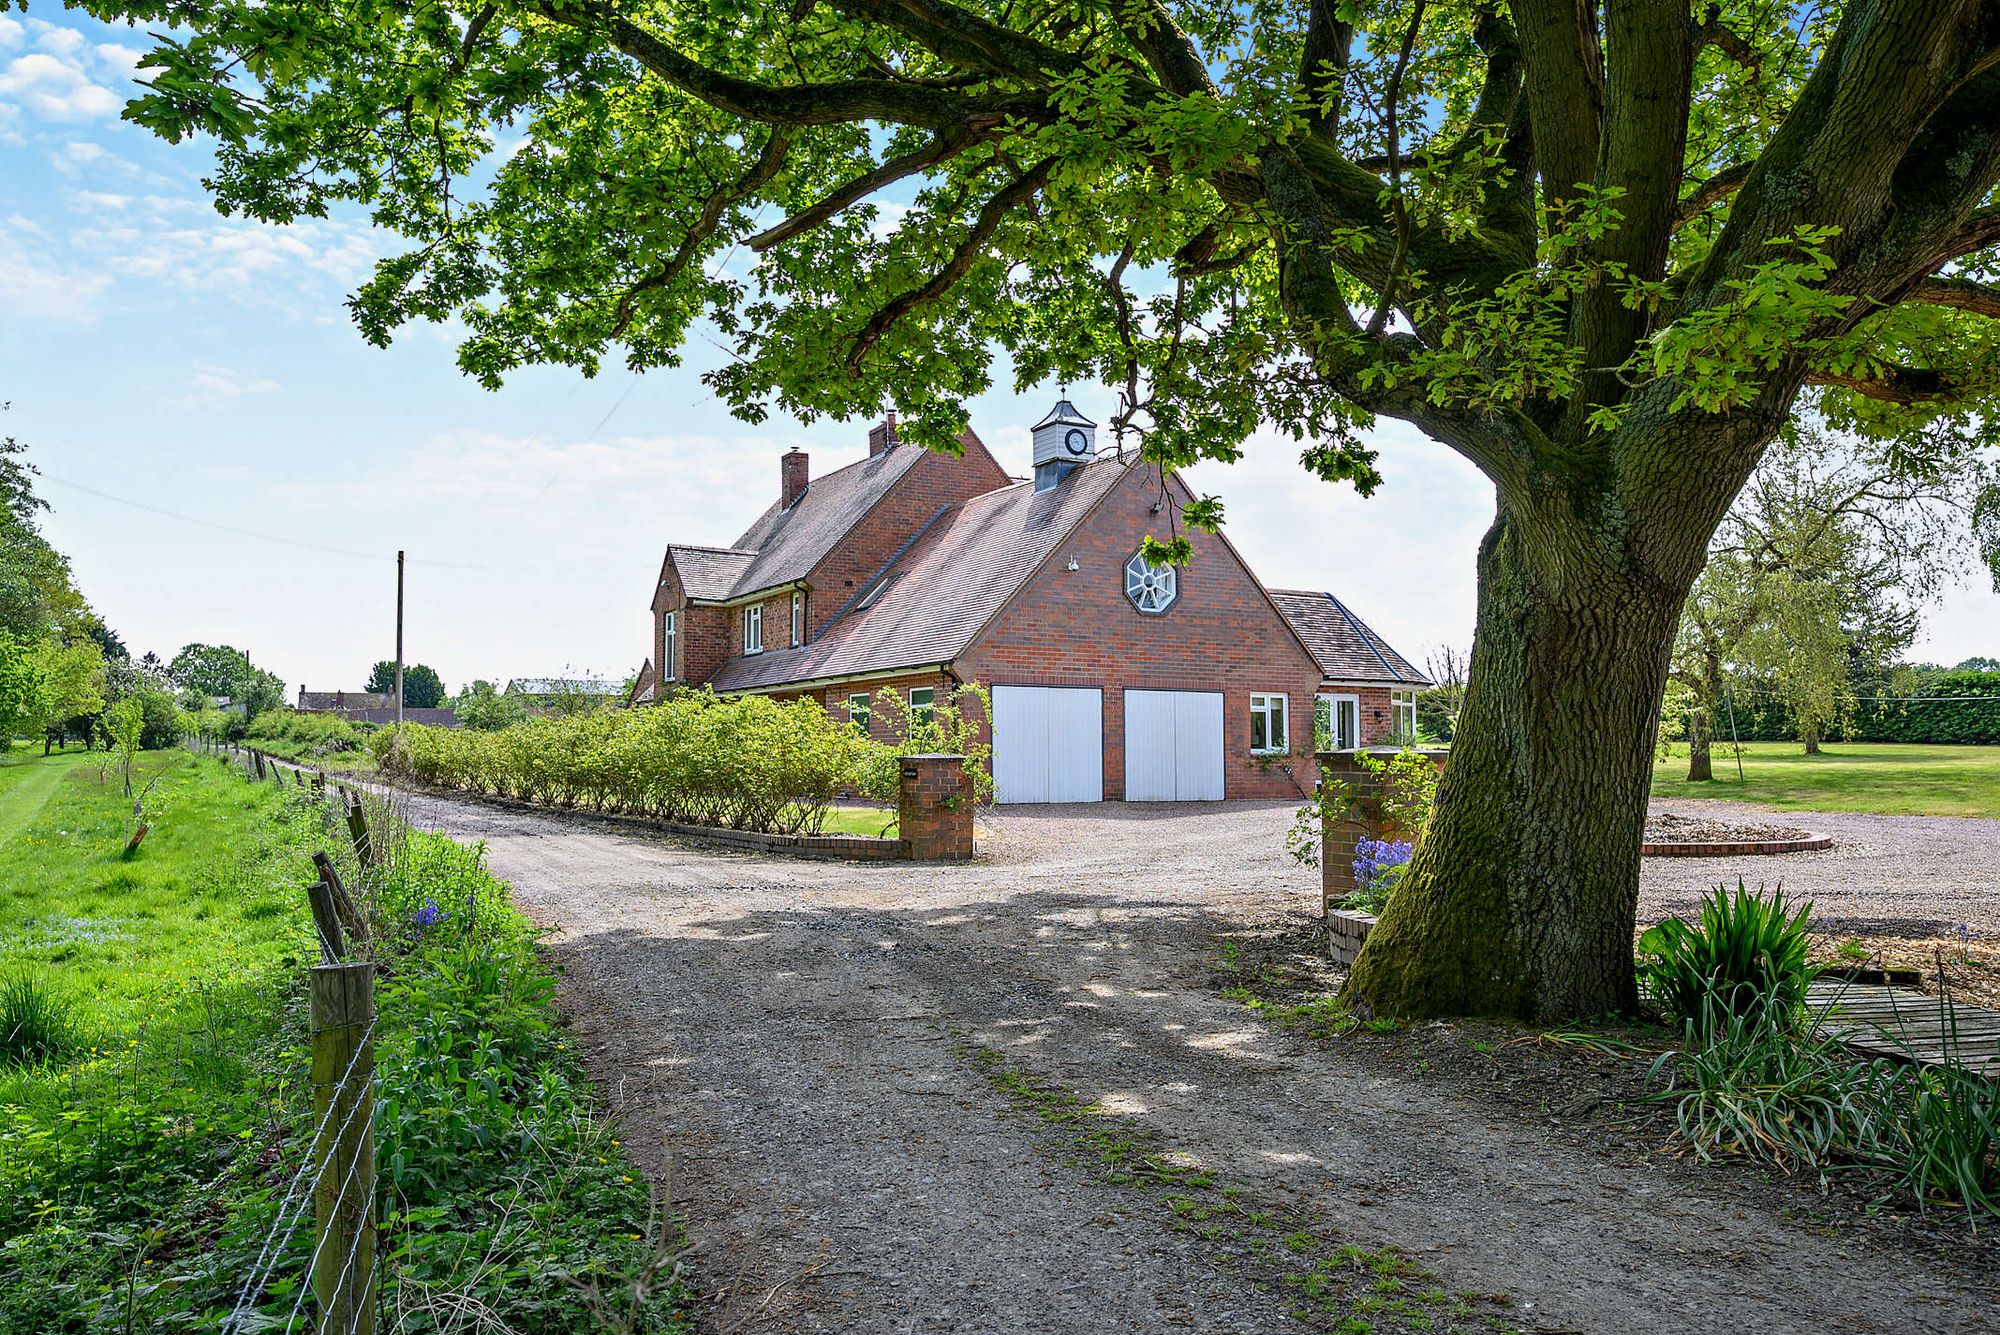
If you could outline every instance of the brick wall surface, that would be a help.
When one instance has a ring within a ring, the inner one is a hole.
[[[1193,532],[1194,559],[1181,573],[1179,598],[1163,616],[1141,615],[1125,597],[1123,569],[1148,533],[1166,536],[1174,499],[1157,515],[1158,475],[1135,467],[999,614],[956,666],[962,675],[986,685],[1087,685],[1103,687],[1104,796],[1117,801],[1124,791],[1123,693],[1126,688],[1221,691],[1224,696],[1226,797],[1298,799],[1314,783],[1312,709],[1321,678],[1319,667],[1293,635],[1233,549],[1218,536]],[[1249,738],[1251,693],[1286,694],[1291,756],[1252,757]]]
[[[914,860],[964,860],[972,857],[974,795],[972,778],[966,771],[964,757],[953,755],[914,755],[901,758],[897,836],[908,845]]]

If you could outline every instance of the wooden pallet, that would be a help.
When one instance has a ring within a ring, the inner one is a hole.
[[[1820,1031],[1861,1053],[1933,1065],[1946,1065],[1952,1031],[1956,1037],[1956,1061],[1967,1069],[2000,1079],[2000,1011],[1957,1002],[1945,1013],[1936,997],[1888,986],[1826,981],[1811,985],[1807,1004],[1823,1015]]]

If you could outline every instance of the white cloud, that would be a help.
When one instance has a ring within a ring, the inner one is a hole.
[[[91,80],[74,62],[42,50],[17,57],[0,70],[0,96],[46,119],[61,121],[81,121],[115,116],[123,103],[115,93]]]
[[[25,37],[25,29],[19,21],[0,14],[0,48],[7,48],[20,45]]]
[[[0,307],[13,319],[88,325],[98,320],[99,299],[112,280],[104,274],[66,268],[42,250],[25,248],[18,239],[28,231],[15,231],[11,220],[7,231],[0,234]]]
[[[119,194],[94,191],[77,191],[75,197],[76,202],[85,208],[101,211],[124,211],[132,202],[132,197]]]
[[[213,411],[245,396],[274,393],[280,389],[278,382],[266,377],[247,377],[230,367],[209,363],[196,362],[185,393],[166,401],[168,406],[188,411]]]
[[[95,52],[99,60],[114,70],[128,77],[136,77],[138,61],[145,53],[141,51],[115,43],[105,43],[95,46]]]

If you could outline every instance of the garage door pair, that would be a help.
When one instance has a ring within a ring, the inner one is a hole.
[[[1003,803],[1094,802],[1103,800],[1103,694],[1101,688],[999,687],[993,690],[996,800]],[[1126,690],[1123,696],[1126,801],[1221,800],[1224,794],[1223,761],[1224,710],[1221,692]]]

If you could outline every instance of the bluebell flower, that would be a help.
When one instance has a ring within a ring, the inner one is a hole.
[[[432,898],[427,898],[424,904],[413,916],[413,924],[420,931],[426,931],[444,919],[446,915]]]

